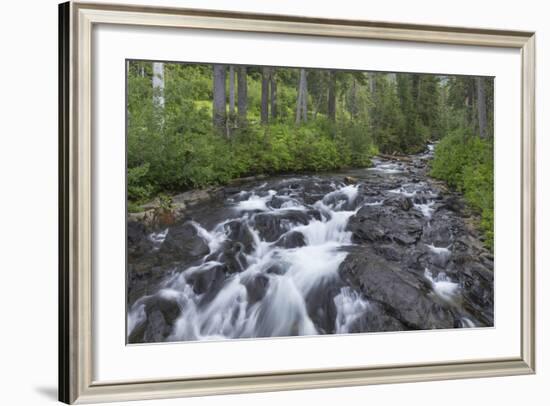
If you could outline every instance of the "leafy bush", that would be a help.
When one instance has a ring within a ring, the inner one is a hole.
[[[470,206],[480,213],[481,219],[480,225],[486,237],[486,245],[492,249],[493,243],[494,213],[493,186],[494,175],[493,170],[493,148],[492,140],[485,140],[464,130],[456,130],[441,140],[435,150],[435,154],[432,164],[431,176],[444,180],[453,188],[463,193]]]
[[[128,198],[133,201],[142,201],[162,191],[178,191],[210,185],[225,183],[231,179],[249,175],[329,170],[349,166],[368,166],[373,152],[372,144],[367,128],[358,124],[347,124],[337,129],[333,137],[327,123],[320,120],[299,126],[288,123],[273,124],[267,127],[252,123],[235,131],[228,137],[222,137],[213,131],[208,114],[192,103],[181,103],[178,110],[166,109],[165,114],[159,118],[160,124],[143,129],[134,123],[129,125],[128,148]],[[154,112],[147,112],[153,116],[158,113]],[[141,136],[146,131],[149,136]]]
[[[152,185],[145,180],[149,170],[149,165],[147,163],[142,165],[128,169],[127,181],[128,187],[128,199],[134,201],[138,201],[143,200],[150,196],[153,190]]]

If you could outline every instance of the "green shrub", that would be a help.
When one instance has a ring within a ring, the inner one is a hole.
[[[127,181],[128,187],[127,194],[128,192],[128,199],[134,201],[141,201],[151,196],[153,189],[152,185],[145,180],[149,170],[149,164],[146,163],[142,165],[128,169]]]
[[[470,206],[480,214],[481,218],[480,225],[486,237],[486,245],[492,249],[493,245],[494,212],[493,187],[494,175],[493,162],[493,148],[492,140],[484,140],[463,130],[457,130],[442,139],[436,147],[431,172],[432,176],[446,181],[451,187],[463,193]]]

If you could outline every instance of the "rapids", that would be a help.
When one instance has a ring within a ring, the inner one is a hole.
[[[200,205],[175,224],[150,230],[129,222],[128,252],[129,256],[127,334],[129,343],[224,339],[346,333],[436,328],[492,326],[492,257],[482,246],[475,232],[467,229],[460,215],[448,208],[457,196],[443,196],[441,190],[424,173],[433,149],[431,145],[427,151],[408,162],[376,159],[372,168],[336,173],[274,178],[245,185],[238,191],[229,190],[221,201]],[[464,264],[463,251],[487,258]],[[419,306],[414,312],[402,308]]]

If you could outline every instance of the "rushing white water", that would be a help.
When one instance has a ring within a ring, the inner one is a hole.
[[[402,195],[406,197],[413,197],[416,195],[417,191],[416,190],[408,191],[403,185],[402,187],[395,189],[390,190],[389,193],[401,194]]]
[[[415,203],[414,205],[415,209],[416,209],[422,212],[422,213],[426,218],[430,219],[432,215],[435,210],[433,206],[434,206],[435,202],[433,201],[429,201],[429,202],[421,204],[419,204]]]
[[[164,281],[158,294],[171,297],[178,304],[181,312],[174,325],[168,341],[193,340],[214,340],[226,338],[300,335],[319,334],[308,310],[308,303],[319,299],[325,287],[339,282],[338,268],[348,254],[340,248],[351,244],[351,232],[346,231],[347,221],[357,210],[342,210],[352,205],[357,197],[358,189],[356,185],[333,185],[334,190],[310,206],[304,205],[287,193],[261,190],[262,185],[248,195],[240,194],[241,200],[234,205],[235,212],[240,216],[236,218],[252,235],[252,247],[242,264],[243,270],[224,280],[217,292],[197,293],[193,288],[193,281],[216,271],[222,262],[206,260],[222,250],[230,231],[226,221],[218,224],[209,231],[196,222],[191,222],[198,234],[208,245],[210,252],[199,265],[192,266]],[[257,215],[277,216],[280,212],[296,211],[303,212],[309,209],[318,209],[320,217],[309,216],[307,224],[283,223],[287,230],[276,242],[263,241],[255,222]],[[336,330],[346,332],[353,322],[366,308],[366,302],[348,288],[338,295],[335,304],[339,313]],[[144,297],[134,304],[128,314],[128,333],[145,320]],[[290,233],[301,233],[305,245],[291,248],[280,246],[277,242]],[[259,290],[265,286],[265,293],[256,298],[250,297],[249,284]],[[274,197],[283,201],[279,208],[273,207],[271,202]],[[207,294],[216,294],[211,300],[204,300]]]
[[[438,255],[447,256],[451,254],[449,247],[437,247],[432,244],[426,244],[426,245],[430,250],[432,252]]]
[[[457,293],[459,288],[459,284],[451,281],[451,279],[443,272],[439,272],[435,278],[433,276],[430,270],[426,267],[424,274],[426,278],[430,282],[435,293],[440,297],[445,300],[449,301],[453,300]]]
[[[402,164],[397,162],[392,162],[375,159],[374,162],[374,166],[367,169],[370,171],[375,171],[384,173],[389,174],[396,174],[403,173],[404,169]]]
[[[473,328],[477,327],[475,323],[470,319],[466,317],[462,317],[460,321],[461,321],[461,326],[464,328]]]
[[[237,206],[237,210],[242,211],[252,211],[256,210],[261,211],[268,211],[267,202],[277,193],[273,190],[271,190],[263,196],[258,196],[260,195],[253,194],[246,200],[241,201]]]
[[[154,232],[149,235],[149,238],[151,242],[153,242],[155,248],[158,249],[158,248],[164,241],[168,233],[168,227],[164,230],[159,232]]]
[[[135,303],[132,307],[128,313],[127,320],[127,330],[129,333],[133,331],[136,326],[137,326],[146,320],[145,305],[143,298]]]
[[[341,334],[349,333],[354,323],[368,311],[368,301],[362,298],[359,294],[348,287],[343,287],[338,295],[334,299],[337,311],[335,331]]]
[[[228,221],[223,222],[219,224],[210,232],[205,229],[199,224],[193,221],[189,221],[196,229],[198,234],[208,245],[209,249],[211,253],[216,252],[227,238],[225,233],[224,226]]]

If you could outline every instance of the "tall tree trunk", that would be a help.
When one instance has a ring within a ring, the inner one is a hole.
[[[244,66],[240,66],[237,71],[238,91],[238,102],[237,100],[238,107],[238,111],[239,123],[241,126],[245,124],[247,119],[247,83],[247,68]]]
[[[297,92],[296,113],[296,119],[295,121],[297,125],[299,125],[301,121],[302,105],[302,97],[303,99],[302,90],[302,76],[300,72],[299,80],[298,81]]]
[[[153,101],[154,105],[163,108],[165,103],[164,96],[164,64],[161,62],[153,62],[153,76],[152,80],[153,92]]]
[[[357,83],[355,77],[352,82],[352,86],[350,90],[349,107],[350,116],[352,121],[356,118],[358,114],[357,103]]]
[[[215,128],[220,132],[224,133],[226,122],[226,65],[214,64],[213,67],[213,123]]]
[[[275,68],[272,68],[271,72],[270,83],[270,102],[271,106],[270,107],[272,120],[275,121],[277,117],[278,113],[277,104],[277,88],[276,73]]]
[[[477,98],[477,104],[478,120],[480,136],[481,138],[485,138],[487,135],[487,118],[486,99],[484,82],[482,78],[478,77],[476,78]]]
[[[329,73],[328,96],[328,104],[327,109],[328,113],[328,117],[332,122],[336,122],[336,73],[333,69]]]
[[[304,69],[301,70],[302,84],[302,114],[303,114],[302,118],[303,122],[307,122],[308,120],[307,114],[308,112],[308,106],[307,101],[308,101],[307,80],[307,71]]]
[[[475,98],[476,89],[475,88],[475,80],[469,78],[468,94],[469,106],[469,111],[470,115],[469,120],[469,125],[471,128],[475,128],[476,124]]]
[[[376,86],[375,77],[376,73],[370,73],[368,74],[371,97],[374,96],[374,95],[376,91]]]
[[[269,118],[269,92],[270,72],[270,68],[264,67],[262,70],[261,94],[261,123],[265,125],[268,124]]]
[[[235,69],[233,65],[232,64],[229,68],[229,112],[232,118],[234,116],[235,112]]]
[[[370,94],[370,98],[371,104],[368,112],[369,116],[369,128],[373,134],[376,127],[377,123],[375,111],[376,107],[375,102],[376,90],[377,92],[376,85],[376,73],[369,72],[368,75],[369,86]]]
[[[306,71],[303,67],[300,71],[300,77],[298,87],[298,95],[296,113],[296,124],[300,124],[300,122],[307,122],[307,75]]]

